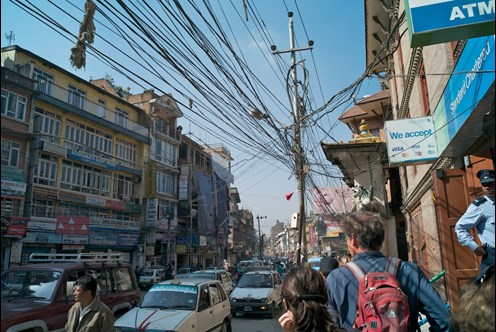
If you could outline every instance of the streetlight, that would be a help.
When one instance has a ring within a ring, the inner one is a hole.
[[[261,233],[260,224],[260,219],[265,219],[268,217],[266,216],[258,216],[258,214],[256,218],[258,222],[259,244],[259,259],[262,259],[262,253],[263,251],[262,246],[263,246]]]

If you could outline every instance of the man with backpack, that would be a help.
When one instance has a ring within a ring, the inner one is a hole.
[[[332,271],[328,276],[326,282],[329,294],[328,309],[336,325],[346,328],[354,327],[362,331],[419,331],[418,320],[419,313],[425,315],[430,325],[430,331],[450,331],[450,314],[443,300],[424,274],[416,264],[395,259],[388,259],[379,251],[383,243],[385,234],[382,218],[379,214],[364,211],[348,214],[340,226],[346,236],[348,249],[353,257],[353,261]]]

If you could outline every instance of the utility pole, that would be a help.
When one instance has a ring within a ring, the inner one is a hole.
[[[272,54],[289,53],[291,54],[291,70],[293,97],[292,105],[294,125],[295,145],[295,172],[298,182],[299,202],[298,225],[297,263],[297,265],[301,265],[302,245],[306,243],[306,238],[305,234],[306,230],[305,221],[305,204],[304,200],[305,188],[305,176],[303,152],[302,148],[301,125],[301,112],[299,100],[297,75],[296,66],[297,64],[295,55],[297,51],[309,50],[313,48],[314,41],[310,40],[308,42],[308,47],[302,48],[295,48],[294,45],[293,12],[288,13],[289,20],[290,50],[278,51],[277,52],[275,44],[271,46]],[[307,251],[305,247],[303,251]]]
[[[263,249],[263,241],[261,233],[260,223],[260,219],[265,219],[268,217],[266,216],[259,216],[257,215],[258,226],[259,240],[259,259],[263,260],[262,259]]]

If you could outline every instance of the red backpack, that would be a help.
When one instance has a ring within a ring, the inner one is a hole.
[[[401,260],[397,258],[389,257],[385,272],[372,272],[366,273],[359,265],[354,262],[350,262],[345,265],[355,276],[359,282],[357,308],[357,315],[353,327],[361,331],[368,331],[381,332],[385,331],[394,332],[408,331],[408,325],[410,312],[407,297],[401,289],[396,276]]]

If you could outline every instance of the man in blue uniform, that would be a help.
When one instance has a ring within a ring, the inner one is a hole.
[[[475,255],[482,257],[479,275],[483,274],[487,268],[495,263],[495,207],[494,203],[495,175],[494,170],[489,170],[485,169],[480,171],[476,174],[480,181],[483,190],[484,196],[478,198],[471,203],[462,217],[458,221],[455,226],[455,231],[461,245],[467,246],[473,251]],[[480,241],[481,245],[477,243],[470,232],[471,228],[476,228],[477,234]]]

